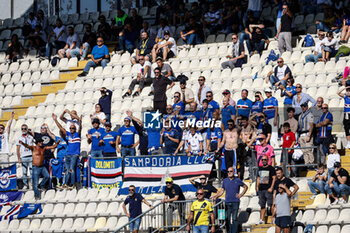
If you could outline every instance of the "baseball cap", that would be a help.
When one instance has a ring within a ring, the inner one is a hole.
[[[107,126],[111,127],[112,126],[110,122],[107,121],[104,125]]]
[[[173,180],[171,177],[167,177],[165,181],[166,182],[171,182],[172,184]]]
[[[308,102],[305,102],[299,105],[302,107],[304,106],[304,107],[309,105],[306,103]]]
[[[164,35],[170,35],[170,32],[167,30],[165,30],[164,33]]]
[[[156,61],[160,61],[158,60],[162,61],[164,60],[160,57],[158,57],[157,56]]]
[[[266,88],[264,92],[272,92],[272,89],[270,88]]]
[[[96,118],[94,118],[92,122],[92,124],[96,124],[94,123],[100,124],[100,120]]]
[[[335,162],[334,165],[334,167],[341,167],[341,163],[339,162]]]
[[[124,120],[128,120],[131,121],[131,118],[129,117],[125,117]]]
[[[182,80],[181,79],[180,84],[186,84],[186,80]]]
[[[227,89],[222,92],[223,95],[228,94],[230,94],[230,91]]]

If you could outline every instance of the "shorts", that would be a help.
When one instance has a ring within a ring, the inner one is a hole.
[[[344,119],[343,122],[345,132],[346,136],[350,136],[350,119]]]
[[[271,207],[273,203],[273,194],[268,192],[267,190],[259,190],[258,194],[259,200],[259,205],[261,208],[265,208],[266,206],[266,202],[269,208],[270,207]]]
[[[291,222],[292,224],[291,217],[292,216],[281,216],[283,217],[278,217],[275,219],[275,223],[278,227],[283,228],[287,228],[291,227]]]
[[[175,57],[175,55],[172,50],[169,50],[168,54],[167,55],[167,59]],[[159,50],[161,51],[160,54],[160,56],[163,56],[163,49]]]
[[[137,220],[129,224],[130,231],[140,230],[139,229],[141,221],[141,218],[138,218]],[[131,221],[135,218],[130,217],[129,220],[130,221]]]

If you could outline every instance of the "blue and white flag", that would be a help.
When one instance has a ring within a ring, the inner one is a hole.
[[[91,181],[90,183],[92,188],[99,188],[97,189],[106,188],[110,188],[110,189],[115,187],[120,188],[122,183],[122,158],[119,158],[115,159],[92,159],[90,160],[91,168]]]
[[[23,193],[22,191],[14,191],[12,192],[1,192],[0,195],[0,205],[3,204],[9,203],[20,199]]]
[[[189,178],[201,175],[209,175],[212,168],[212,163],[208,163],[208,158],[205,156],[164,156],[142,157],[139,156],[135,157],[124,157],[124,175],[123,186],[119,193],[120,194],[128,194],[128,189],[129,185],[135,185],[138,193],[148,194],[151,193],[162,193],[165,186],[165,179],[168,177],[172,177],[175,184],[179,185],[183,191],[196,191],[196,188],[189,182]]]
[[[8,167],[0,169],[0,191],[2,191],[13,190],[17,188],[16,168],[16,165],[15,164]]]

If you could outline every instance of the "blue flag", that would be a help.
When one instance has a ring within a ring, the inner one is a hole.
[[[15,164],[8,167],[0,169],[0,191],[2,191],[13,190],[17,188],[16,168],[16,165]]]

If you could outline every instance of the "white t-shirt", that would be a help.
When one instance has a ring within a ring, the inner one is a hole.
[[[169,41],[173,44],[168,46],[170,50],[174,53],[175,56],[177,56],[177,47],[176,42],[173,37],[169,37],[168,42]],[[162,40],[164,41],[161,41],[160,45],[162,45],[166,43],[167,42],[166,40]]]
[[[7,132],[5,130],[3,134],[0,134],[0,154],[8,154],[10,153],[9,146],[9,136]]]
[[[172,32],[169,26],[165,26],[164,28],[159,28],[158,32],[157,33],[157,38],[163,39],[164,37],[164,33],[165,31],[169,31],[171,36],[172,34]]]
[[[192,152],[196,152],[200,151],[200,142],[203,142],[203,138],[201,134],[198,132],[197,132],[193,135],[190,133],[188,133],[186,137],[186,141],[187,141],[190,146],[191,144],[191,150]]]
[[[323,40],[319,40],[319,41],[315,43],[315,46],[314,51],[315,51],[319,54],[323,53],[322,52],[322,48],[321,43],[325,43],[325,40],[327,40],[325,37]]]
[[[19,143],[19,141],[21,141],[31,146],[35,145],[34,144],[34,139],[31,135],[27,134],[28,135],[22,135],[18,138],[16,142],[16,146],[20,146],[20,156],[21,158],[25,157],[32,156],[32,151]]]
[[[92,118],[98,118],[99,119],[101,123],[100,122],[100,127],[104,128],[104,126],[102,122],[102,121],[106,119],[106,116],[104,112],[101,112],[97,114],[95,112],[92,116]]]
[[[281,80],[285,77],[286,68],[287,70],[288,66],[284,64],[282,67],[277,66],[276,69],[277,67],[277,77],[280,81]]]
[[[67,27],[63,26],[59,28],[57,27],[55,27],[54,30],[53,30],[56,36],[57,39],[57,37],[60,33],[62,30],[63,32],[59,39],[57,40],[60,41],[65,42],[66,44],[67,40],[66,28]]]
[[[144,70],[145,70],[147,66],[149,66],[147,74],[144,76],[147,78],[154,77],[154,74],[152,69],[152,65],[149,61],[145,61],[144,65],[141,65],[140,62],[137,66],[138,73],[142,75],[144,74]]]
[[[340,155],[338,154],[328,154],[327,159],[327,168],[330,169],[334,168],[334,164],[335,162],[339,162],[341,161],[340,159]]]
[[[71,36],[70,34],[67,38],[67,42],[66,43],[70,46],[74,43],[72,42],[76,42],[76,44],[74,48],[72,49],[79,48],[80,48],[80,44],[81,44],[79,36],[75,33]]]
[[[190,134],[190,130],[186,129],[184,129],[183,132],[182,139],[185,143],[184,144],[184,150],[187,150],[189,146],[187,139],[186,141],[188,134]]]

